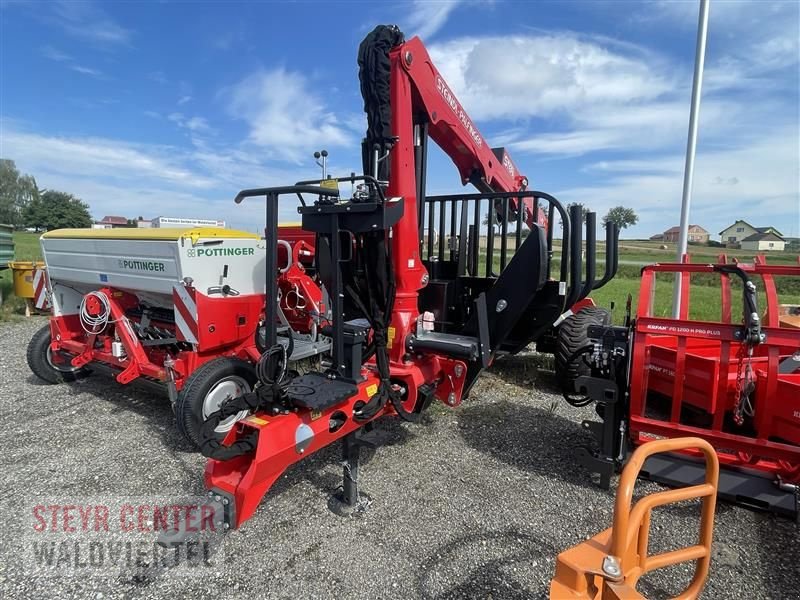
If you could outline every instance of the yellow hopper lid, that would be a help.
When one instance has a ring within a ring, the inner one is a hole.
[[[176,241],[182,238],[190,238],[194,244],[199,238],[248,239],[261,239],[258,234],[229,229],[206,227],[196,227],[194,228],[125,228],[103,229],[60,229],[47,232],[42,237],[48,239],[60,238],[79,239],[132,240],[159,240]]]

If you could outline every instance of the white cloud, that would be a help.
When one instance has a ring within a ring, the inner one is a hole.
[[[212,129],[205,118],[196,116],[194,117],[187,117],[179,112],[175,112],[168,115],[167,118],[182,128],[188,129],[189,131],[197,133],[202,132],[210,132]]]
[[[192,100],[192,96],[186,95],[182,96],[181,96],[177,102],[179,106],[187,103],[191,101]]]
[[[61,51],[49,45],[45,45],[40,49],[43,56],[48,59],[57,62],[63,63],[70,69],[76,72],[86,75],[99,78],[103,77],[103,73],[96,69],[77,64],[72,56]]]
[[[597,36],[584,36],[571,32],[551,32],[526,35],[459,38],[429,46],[432,59],[481,129],[489,122],[499,134],[488,139],[511,148],[519,166],[533,179],[555,159],[571,158],[557,167],[569,176],[564,166],[574,167],[577,183],[563,185],[555,194],[564,202],[584,202],[601,215],[614,205],[633,206],[641,216],[640,224],[625,235],[648,236],[678,222],[689,111],[692,62],[657,54],[644,48]],[[790,223],[786,228],[800,235],[800,130],[797,119],[798,95],[797,6],[792,7],[795,16],[783,14],[786,8],[766,5],[768,17],[758,18],[759,3],[748,4],[748,19],[739,22],[727,2],[723,20],[735,39],[710,38],[703,100],[700,115],[700,143],[696,164],[692,220],[716,233],[735,216],[763,224]],[[581,157],[587,155],[594,161],[581,165]],[[697,4],[691,3],[695,25]],[[775,23],[776,14],[784,16],[780,25]]]
[[[354,138],[343,123],[328,109],[320,96],[311,90],[308,80],[300,74],[280,68],[268,71],[261,70],[244,79],[226,92],[229,112],[233,117],[246,121],[250,125],[249,140],[262,148],[270,156],[298,162],[305,154],[326,146],[346,146],[354,143]]]
[[[103,77],[103,73],[99,70],[84,66],[76,64],[70,66],[70,69],[81,74],[99,78]]]
[[[453,10],[462,4],[462,0],[415,0],[410,7],[410,11],[405,20],[404,33],[409,37],[417,34],[424,42],[435,35],[446,22]],[[404,10],[409,10],[408,5],[404,5]]]
[[[189,119],[185,122],[185,127],[190,130],[195,132],[200,131],[206,131],[210,130],[207,120],[204,118],[195,116]]]
[[[4,156],[11,157],[38,177],[44,172],[55,173],[77,177],[96,177],[116,180],[122,182],[144,178],[180,185],[189,188],[209,188],[212,184],[211,180],[192,171],[174,158],[176,151],[170,147],[144,146],[101,138],[81,137],[53,137],[13,130],[4,127],[0,152]]]
[[[692,203],[692,222],[700,224],[714,234],[738,217],[757,225],[783,225],[785,235],[800,235],[800,151],[795,130],[774,130],[732,148],[709,149],[699,152],[696,159]],[[611,175],[595,184],[561,188],[555,195],[563,202],[584,202],[601,215],[609,208],[619,204],[634,207],[640,217],[640,223],[634,228],[626,231],[626,236],[645,237],[660,232],[672,225],[677,224],[682,194],[684,155],[676,154],[640,160],[603,161],[587,167],[589,172]]]
[[[57,62],[69,62],[73,60],[71,56],[49,45],[46,45],[41,48],[41,52],[44,57]]]
[[[67,33],[75,37],[101,44],[110,45],[125,45],[129,43],[132,35],[131,31],[121,26],[101,8],[91,2],[75,2],[67,0],[45,5],[52,10],[52,21]]]
[[[54,137],[26,132],[16,123],[3,119],[0,140],[0,156],[14,159],[21,172],[34,174],[39,187],[67,191],[89,203],[93,215],[99,218],[106,214],[153,217],[159,215],[194,217],[223,218],[231,226],[252,231],[263,229],[263,203],[257,200],[237,206],[231,201],[239,189],[292,183],[316,173],[307,166],[287,169],[264,162],[261,152],[248,152],[239,148],[211,144],[199,139],[192,139],[195,147],[189,149],[151,144],[133,144],[114,139],[87,137]],[[288,221],[297,221],[296,211],[292,203],[284,203],[280,210],[281,218]]]
[[[678,84],[674,68],[662,57],[637,46],[599,37],[580,36],[570,31],[556,34],[461,38],[430,47],[433,60],[470,115],[478,121],[498,120],[517,124],[501,134],[502,143],[519,152],[573,156],[601,150],[632,147],[656,148],[668,141],[674,141],[687,120],[685,101],[678,93],[688,90]],[[717,112],[707,107],[708,116]]]
[[[669,101],[658,101],[630,106],[610,105],[575,111],[569,115],[568,129],[539,134],[525,134],[518,132],[516,139],[511,138],[505,144],[516,151],[540,155],[577,156],[605,150],[630,151],[646,150],[657,151],[685,142],[688,128],[688,108],[685,100],[677,99]],[[702,130],[704,136],[728,126],[731,121],[740,115],[741,107],[733,103],[720,100],[706,100],[701,108]]]
[[[797,32],[800,19],[800,5],[796,2],[765,2],[725,1],[710,3],[705,82],[713,87],[720,81],[731,87],[743,88],[764,83],[762,76],[773,71],[794,68],[793,76],[785,85],[797,88],[797,65],[800,60],[800,37]],[[694,35],[698,24],[698,4],[694,2],[682,2],[663,0],[650,5],[646,9],[632,13],[631,18],[641,26],[662,29],[666,26],[676,26]],[[774,85],[782,83],[774,79],[769,82]]]
[[[516,119],[568,114],[578,109],[609,105],[631,105],[656,98],[674,86],[673,76],[668,70],[659,68],[660,59],[642,50],[637,53],[623,54],[601,44],[595,39],[565,33],[557,35],[542,35],[462,38],[431,46],[429,50],[433,60],[472,117],[476,119]]]

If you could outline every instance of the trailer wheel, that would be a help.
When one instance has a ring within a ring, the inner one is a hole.
[[[26,357],[30,370],[38,377],[48,383],[55,384],[66,382],[71,382],[88,375],[90,371],[85,368],[77,368],[70,364],[72,356],[68,354],[59,352],[54,353],[50,348],[51,340],[50,325],[44,325],[32,338],[28,345]]]
[[[578,376],[590,375],[590,368],[580,359],[570,360],[575,354],[589,344],[588,329],[590,325],[609,325],[611,321],[611,314],[606,308],[590,306],[582,309],[577,313],[569,317],[559,326],[558,330],[555,357],[555,371],[557,379],[568,402],[575,406],[584,406],[591,402],[587,398],[574,392],[574,383]]]
[[[205,363],[190,376],[179,394],[176,405],[176,419],[178,429],[182,435],[196,446],[201,446],[200,431],[202,425],[211,413],[215,412],[224,401],[232,397],[238,397],[251,391],[257,379],[254,367],[250,363],[236,358],[220,357]],[[236,415],[222,421],[214,431],[221,441],[236,422],[247,416],[248,411],[242,411]]]

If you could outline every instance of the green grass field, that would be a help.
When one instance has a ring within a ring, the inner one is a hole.
[[[24,305],[23,301],[12,294],[12,273],[11,269],[0,271],[0,292],[2,292],[3,303],[0,307],[0,320],[7,320],[15,315],[24,313]],[[13,237],[15,245],[15,260],[19,261],[34,260],[41,260],[41,251],[39,241],[40,234],[24,232],[15,232]]]

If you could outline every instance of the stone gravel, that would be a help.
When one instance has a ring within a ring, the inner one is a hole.
[[[210,562],[191,569],[104,567],[89,572],[44,567],[35,561],[32,507],[38,503],[113,503],[158,498],[181,500],[202,494],[204,460],[179,437],[167,399],[142,388],[121,386],[99,374],[73,384],[46,386],[29,372],[24,356],[28,341],[45,319],[0,323],[0,404],[2,447],[0,506],[5,525],[0,548],[0,595],[4,598],[328,598],[545,598],[558,553],[611,525],[614,491],[601,491],[573,457],[573,448],[590,442],[580,424],[593,410],[568,407],[552,387],[552,375],[530,355],[503,359],[479,380],[470,398],[456,409],[435,406],[421,426],[385,420],[378,425],[385,442],[361,468],[361,483],[373,502],[363,514],[345,519],[327,510],[328,498],[341,482],[338,448],[327,448],[290,469],[269,492],[252,519],[217,542]],[[704,598],[796,598],[800,589],[798,524],[791,521],[720,503],[717,509],[714,556]],[[654,514],[651,545],[656,551],[691,544],[697,534],[697,507],[686,504]],[[669,597],[691,578],[690,567],[676,567],[648,576],[639,587],[649,597]],[[140,534],[140,542],[151,543],[154,535]],[[643,491],[660,489],[652,484],[640,484]]]

